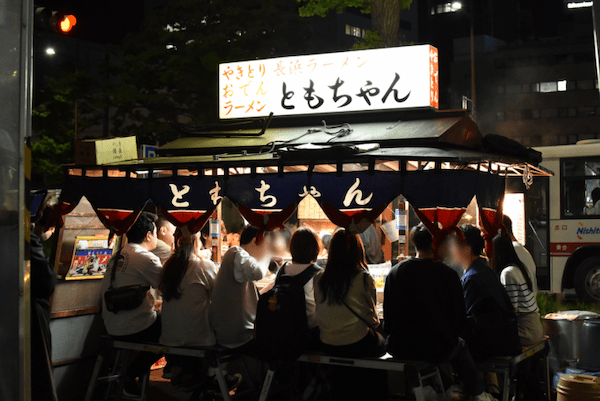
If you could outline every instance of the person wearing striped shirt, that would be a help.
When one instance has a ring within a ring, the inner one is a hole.
[[[505,288],[517,316],[517,322],[520,341],[522,346],[532,345],[538,342],[543,336],[543,327],[541,323],[539,309],[536,298],[536,288],[530,276],[527,268],[517,255],[514,249],[510,236],[506,234],[500,234],[493,239],[493,256],[491,262],[491,266],[500,277],[500,281]]]

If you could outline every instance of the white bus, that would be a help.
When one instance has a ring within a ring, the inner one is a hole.
[[[530,250],[538,266],[538,281],[540,289],[556,293],[575,293],[580,299],[590,302],[600,302],[600,205],[594,209],[594,205],[598,200],[600,189],[594,192],[595,188],[600,188],[600,141],[582,141],[575,145],[540,147],[535,149],[542,153],[543,159],[541,165],[555,174],[551,177],[535,178],[530,190],[524,192],[524,218],[522,222],[524,227],[526,247]],[[514,192],[509,186],[508,192]]]

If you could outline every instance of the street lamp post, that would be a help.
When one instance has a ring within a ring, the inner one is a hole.
[[[471,89],[472,111],[472,119],[476,122],[476,93],[475,70],[475,55],[474,32],[473,13],[473,9],[471,9],[470,26],[470,45],[471,67]],[[473,1],[471,1],[471,6],[473,6]]]

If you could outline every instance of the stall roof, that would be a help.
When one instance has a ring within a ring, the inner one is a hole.
[[[203,132],[202,136],[181,138],[165,145],[157,150],[158,155],[183,156],[228,153],[251,153],[284,147],[312,144],[317,145],[354,145],[364,143],[378,143],[381,148],[412,146],[445,146],[452,145],[470,148],[480,147],[482,138],[476,124],[462,111],[456,112],[431,112],[426,114],[428,118],[411,118],[404,114],[385,114],[371,117],[356,121],[356,117],[343,120],[337,119],[333,124],[317,117],[310,120],[311,125],[275,127],[263,129],[237,129]]]
[[[311,125],[305,120],[292,125],[288,120],[277,120],[267,127],[271,120],[263,120],[264,126],[250,129],[235,127],[216,129],[201,132],[187,133],[193,135],[170,142],[157,150],[158,157],[127,161],[106,165],[112,168],[122,167],[136,170],[168,168],[172,166],[194,168],[201,164],[205,168],[217,168],[306,164],[345,163],[365,163],[372,159],[446,162],[462,166],[490,162],[496,163],[494,169],[506,169],[510,175],[522,175],[525,170],[534,175],[551,175],[551,172],[538,167],[539,153],[506,138],[495,136],[493,142],[482,136],[475,123],[464,110],[439,112],[432,111],[409,114],[403,113],[383,113],[379,115],[350,115],[339,117],[330,124],[324,122]],[[323,120],[315,116],[310,121]]]
[[[200,230],[222,199],[229,198],[249,222],[262,230],[269,231],[281,226],[293,214],[302,198],[312,196],[334,224],[347,228],[352,232],[362,232],[398,195],[403,195],[435,231],[437,221],[448,229],[459,218],[475,196],[490,222],[497,223],[495,214],[504,190],[507,175],[521,175],[526,186],[531,185],[533,175],[552,175],[538,166],[540,153],[501,136],[482,136],[474,122],[464,111],[420,113],[418,117],[389,113],[366,120],[365,115],[347,115],[325,124],[265,125],[258,130],[243,128],[211,130],[172,142],[158,149],[159,157],[97,166],[71,166],[61,198],[61,213],[66,212],[84,196],[92,203],[103,223],[119,234],[126,231],[150,199],[177,225],[187,224],[192,232]]]

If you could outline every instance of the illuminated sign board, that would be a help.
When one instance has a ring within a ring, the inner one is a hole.
[[[567,3],[567,7],[568,9],[581,8],[586,8],[593,7],[593,1],[582,1],[580,2],[571,2]]]
[[[438,49],[428,45],[389,48],[300,56],[296,56],[219,64],[219,115],[221,119],[229,119],[268,116],[272,112],[276,115],[293,115],[367,111],[404,108],[439,108],[438,69]]]

